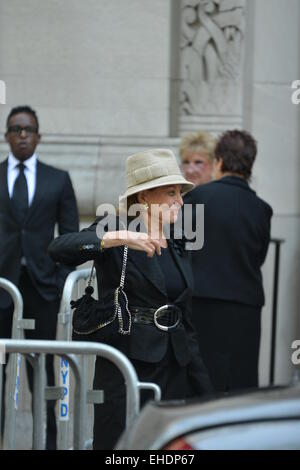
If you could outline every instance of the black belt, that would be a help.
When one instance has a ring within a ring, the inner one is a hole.
[[[139,307],[129,307],[132,317],[134,323],[141,323],[151,325],[155,325],[159,329],[163,331],[171,331],[177,328],[180,324],[182,320],[182,313],[180,308],[175,305],[164,305],[155,309],[151,308]]]

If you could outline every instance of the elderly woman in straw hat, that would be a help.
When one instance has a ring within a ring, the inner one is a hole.
[[[124,267],[124,246],[128,248],[124,287],[128,301],[123,309],[128,316],[125,329],[109,343],[126,354],[133,364],[140,381],[157,383],[161,387],[163,399],[183,399],[211,392],[211,384],[199,353],[197,339],[190,321],[193,278],[189,255],[182,240],[168,239],[168,229],[177,219],[182,203],[182,194],[192,189],[193,185],[184,179],[180,172],[175,156],[169,149],[155,149],[131,155],[126,162],[127,189],[121,200],[127,202],[127,212],[131,213],[134,206],[139,207],[139,225],[131,223],[136,219],[129,218],[124,224],[124,208],[116,219],[116,228],[107,227],[107,218],[99,218],[88,228],[76,233],[63,235],[52,242],[48,249],[55,260],[77,265],[94,259],[96,269],[99,294],[104,297],[118,288],[121,272]],[[96,363],[94,383],[94,389],[105,389],[105,404],[95,406],[94,433],[94,449],[112,449],[125,426],[125,393],[124,380],[115,365],[99,357]],[[141,404],[152,398],[151,393],[142,391]]]

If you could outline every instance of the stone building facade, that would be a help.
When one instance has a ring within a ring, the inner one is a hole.
[[[37,110],[41,122],[42,140],[38,153],[44,161],[70,171],[78,198],[83,226],[94,217],[96,206],[103,202],[117,202],[125,187],[124,164],[127,156],[138,150],[153,147],[168,147],[178,152],[179,137],[190,130],[206,129],[216,134],[230,128],[246,128],[258,139],[259,151],[252,184],[262,198],[266,199],[275,210],[271,236],[285,239],[281,255],[276,352],[276,383],[287,383],[292,376],[291,345],[293,340],[300,339],[299,300],[300,270],[300,140],[299,136],[300,106],[292,103],[292,82],[300,78],[300,0],[131,0],[54,0],[43,2],[36,0],[0,0],[0,78],[6,85],[6,105],[0,104],[0,131],[4,133],[6,116],[12,106],[28,103]],[[267,298],[263,319],[263,336],[260,361],[261,383],[267,385],[269,368],[274,250],[272,245],[263,271]],[[0,155],[3,160],[7,153],[7,147],[2,137],[0,143]]]

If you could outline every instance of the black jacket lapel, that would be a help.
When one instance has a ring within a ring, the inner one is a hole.
[[[150,281],[155,288],[164,294],[164,296],[167,296],[164,277],[159,265],[156,254],[152,258],[148,258],[145,252],[133,250],[129,250],[129,258],[135,265],[138,270],[146,277],[148,281]]]
[[[166,296],[167,296],[165,280],[158,261],[157,255],[149,259],[145,252],[130,250],[129,253],[130,260],[134,263],[137,269],[161,292]],[[176,264],[178,267],[184,278],[187,288],[193,289],[193,276],[190,261],[186,253],[177,248],[176,241],[170,240],[169,243],[169,248]]]
[[[6,203],[10,203],[9,193],[8,190],[7,171],[8,160],[6,160],[0,164],[0,190],[2,194],[3,198],[3,199]]]
[[[157,260],[157,256],[155,254],[152,258],[148,258],[146,253],[142,251],[133,250],[129,250],[129,259],[134,263],[136,267],[152,285],[166,297],[167,295],[164,277]],[[144,224],[142,219],[139,219],[139,224],[135,227],[135,231],[147,233],[147,230]],[[127,221],[127,227],[130,231],[130,224],[135,218],[129,217]]]
[[[193,277],[190,260],[189,259],[186,252],[184,250],[181,243],[179,245],[177,240],[170,240],[169,245],[172,254],[175,261],[185,280],[187,288],[192,288],[193,286]],[[182,242],[181,239],[180,242]]]
[[[17,225],[18,224],[17,217],[11,200],[10,199],[8,189],[7,171],[8,165],[8,159],[5,160],[5,161],[0,164],[0,191],[2,195],[1,199],[0,197],[1,202],[3,201],[4,206],[3,208],[8,210],[15,221]]]
[[[136,267],[152,284],[159,291],[167,298],[167,294],[165,280],[164,276],[158,261],[157,255],[154,255],[153,258],[148,258],[145,252],[133,250],[129,250],[129,259],[134,263]],[[171,238],[168,242],[169,248],[178,267],[184,278],[187,287],[193,289],[193,278],[189,259],[184,250],[184,246],[185,240],[174,240]],[[147,233],[146,227],[141,222],[140,231]]]
[[[34,211],[40,202],[43,193],[47,187],[47,177],[44,166],[38,161],[37,160],[36,171],[36,183],[34,196],[31,204],[29,207],[27,215],[24,223],[27,223]]]

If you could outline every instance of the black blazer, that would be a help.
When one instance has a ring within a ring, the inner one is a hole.
[[[216,181],[197,187],[185,196],[184,203],[195,204],[204,204],[204,247],[198,251],[192,251],[192,258],[195,283],[194,296],[234,301],[255,306],[262,306],[264,302],[264,294],[262,282],[261,268],[266,256],[270,240],[270,223],[272,215],[272,208],[265,202],[258,197],[245,180],[239,177],[229,176]]]
[[[54,236],[55,225],[58,224],[58,229],[61,234],[77,231],[79,227],[77,205],[71,181],[68,173],[37,161],[36,176],[36,186],[34,198],[22,227],[18,224],[13,205],[9,197],[7,181],[7,159],[0,164],[0,277],[6,278],[18,286],[21,264],[21,252],[25,256],[28,270],[37,290],[44,299],[50,301],[55,299],[63,286],[65,278],[70,271],[70,267],[56,264],[48,254],[47,249]],[[0,307],[6,307],[10,302],[9,296],[1,289],[0,294]]]
[[[210,386],[208,377],[199,354],[198,345],[194,330],[190,321],[193,284],[193,276],[189,254],[174,243],[170,242],[169,247],[185,280],[186,288],[176,303],[180,306],[183,312],[183,324],[172,332],[164,332],[151,325],[133,323],[130,336],[119,336],[113,346],[119,349],[130,358],[152,363],[159,362],[164,356],[167,350],[168,341],[171,341],[176,359],[181,366],[190,365],[191,375],[202,390],[209,391]],[[110,248],[100,253],[100,241],[96,232],[97,224],[103,223],[99,217],[90,227],[78,233],[64,235],[55,239],[49,247],[49,252],[55,260],[79,265],[89,260],[95,260],[99,295],[106,296],[113,292],[115,288],[119,286],[123,254],[123,247]],[[145,252],[129,249],[124,290],[127,295],[130,306],[157,308],[168,303],[164,277],[155,254],[153,258],[148,258]],[[117,228],[119,220],[117,217]]]

